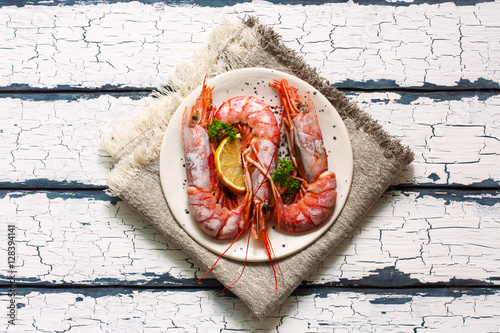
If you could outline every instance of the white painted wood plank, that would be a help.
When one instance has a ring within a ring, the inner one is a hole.
[[[394,184],[421,184],[500,185],[500,95],[490,94],[455,95],[451,93],[423,94],[378,93],[349,93],[349,97],[383,125],[386,130],[414,150],[415,160],[398,178]],[[97,95],[93,97],[82,95],[64,95],[48,100],[34,100],[28,95],[24,95],[0,98],[3,109],[0,118],[2,137],[0,144],[0,183],[19,183],[36,180],[48,182],[72,182],[80,184],[104,185],[113,160],[99,149],[99,141],[114,126],[118,126],[140,111],[147,99],[137,99],[137,95],[131,93],[131,97],[124,95]]]
[[[415,160],[400,175],[394,184],[411,183],[417,184],[480,185],[498,186],[500,182],[500,168],[498,168],[500,155],[500,96],[487,94],[443,93],[423,95],[403,94],[390,92],[384,93],[349,94],[350,98],[382,125],[387,132],[398,138],[415,152]]]
[[[345,291],[333,290],[329,292],[319,291],[304,295],[291,296],[265,319],[256,320],[239,299],[217,291],[157,291],[153,290],[131,291],[116,289],[98,290],[61,291],[39,290],[30,291],[18,297],[17,302],[22,307],[18,308],[16,325],[8,327],[5,320],[0,323],[0,330],[7,332],[148,332],[329,332],[420,332],[431,330],[461,332],[495,332],[500,324],[500,316],[497,310],[500,305],[500,294],[499,290],[453,291],[428,290],[395,292],[391,290]],[[3,294],[0,299],[7,299]]]
[[[451,195],[441,192],[390,192],[385,195],[370,212],[366,223],[359,226],[350,240],[336,250],[336,257],[327,258],[317,273],[312,274],[311,281],[315,282],[326,281],[359,280],[363,282],[364,277],[372,275],[366,282],[380,277],[410,285],[416,282],[432,283],[447,282],[454,278],[479,282],[496,283],[490,278],[498,276],[498,270],[495,266],[499,259],[496,248],[494,230],[500,226],[498,219],[498,210],[500,206],[500,196],[486,193],[471,194],[462,192]],[[400,276],[390,276],[391,273],[404,273]],[[395,268],[387,270],[387,266]]]
[[[18,85],[38,88],[123,86],[146,87],[157,87],[173,70],[176,64],[190,56],[197,45],[204,42],[213,25],[225,18],[234,19],[239,16],[254,15],[281,34],[286,45],[302,53],[307,62],[333,83],[346,84],[361,82],[368,84],[410,87],[467,85],[474,81],[496,87],[500,81],[500,27],[492,15],[500,10],[500,2],[486,2],[468,6],[457,6],[453,3],[410,5],[363,5],[352,3],[327,3],[319,5],[281,5],[263,1],[255,1],[220,7],[131,3],[95,4],[64,6],[0,6],[0,86],[8,87]]]
[[[458,192],[388,192],[369,213],[367,219],[323,263],[307,281],[312,284],[356,284],[378,286],[410,286],[422,283],[449,283],[453,278],[456,285],[478,285],[499,284],[500,256],[498,212],[500,208],[500,192],[471,193]],[[166,285],[171,284],[196,284],[195,280],[203,274],[195,263],[150,225],[144,221],[123,202],[111,203],[104,193],[93,192],[77,193],[3,192],[0,209],[4,213],[2,225],[15,224],[17,229],[18,281],[35,283],[132,284]],[[6,263],[6,251],[2,248],[0,262]]]
[[[127,96],[100,95],[90,96],[83,95],[79,98],[74,98],[70,95],[46,100],[35,100],[29,95],[23,95],[23,98],[0,98],[3,106],[0,116],[2,139],[0,143],[0,182],[22,182],[32,180],[64,181],[98,185],[105,185],[107,176],[113,162],[106,152],[98,147],[104,134],[109,134],[112,128],[119,125],[141,110],[146,100],[133,99]]]

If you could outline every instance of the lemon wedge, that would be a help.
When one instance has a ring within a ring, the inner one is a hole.
[[[227,186],[234,192],[239,193],[243,193],[247,190],[245,185],[243,168],[241,158],[241,137],[239,133],[232,143],[230,142],[229,137],[225,137],[219,145],[215,153],[215,165],[223,183]]]

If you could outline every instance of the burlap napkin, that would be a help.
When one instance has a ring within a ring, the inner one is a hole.
[[[190,60],[179,65],[165,86],[154,93],[147,106],[141,114],[113,132],[111,136],[103,141],[103,146],[117,161],[109,176],[108,183],[111,193],[120,197],[138,211],[173,242],[179,246],[205,269],[210,268],[218,256],[205,249],[188,236],[174,219],[164,198],[160,184],[158,160],[163,134],[172,115],[184,97],[201,84],[205,74],[212,77],[230,70],[247,67],[265,67],[287,72],[300,78],[315,87],[330,100],[344,121],[350,136],[354,158],[354,174],[352,186],[346,205],[336,222],[319,240],[300,252],[279,261],[286,283],[284,287],[280,284],[276,292],[274,276],[268,263],[248,263],[242,278],[229,289],[251,309],[257,317],[263,317],[284,301],[309,273],[352,231],[391,183],[399,172],[413,159],[413,153],[387,134],[378,124],[320,76],[293,51],[283,45],[279,37],[273,30],[262,25],[253,17],[237,22],[223,22],[214,29],[206,45],[197,51]],[[212,272],[216,279],[226,286],[238,279],[243,263],[222,258]]]

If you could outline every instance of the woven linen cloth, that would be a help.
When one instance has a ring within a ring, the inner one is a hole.
[[[202,269],[209,269],[219,257],[197,243],[182,229],[172,215],[164,198],[159,177],[159,154],[164,132],[176,108],[189,93],[201,84],[205,75],[209,78],[234,69],[253,67],[276,69],[294,75],[315,87],[331,102],[342,118],[348,130],[353,150],[354,168],[352,187],[344,208],[335,223],[315,242],[301,251],[279,260],[285,283],[284,287],[280,282],[275,288],[275,278],[268,262],[258,263],[247,263],[243,276],[229,289],[237,296],[260,318],[264,317],[284,301],[292,292],[334,249],[361,221],[402,169],[414,159],[411,150],[387,134],[380,125],[325,80],[294,51],[284,46],[279,35],[274,30],[259,23],[254,16],[232,22],[224,21],[217,25],[209,36],[206,44],[195,51],[191,59],[179,64],[166,83],[150,96],[147,104],[140,114],[113,131],[109,137],[103,140],[102,147],[117,160],[108,178],[108,185],[111,193],[121,198],[141,214],[168,238],[198,262]],[[211,272],[223,285],[228,286],[238,278],[243,267],[243,262],[222,258]]]

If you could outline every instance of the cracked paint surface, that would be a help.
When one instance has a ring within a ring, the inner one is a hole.
[[[101,95],[95,99],[86,97],[50,100],[32,100],[28,94],[22,98],[0,98],[3,108],[0,118],[2,142],[0,146],[0,182],[21,182],[34,179],[64,180],[96,185],[105,185],[107,175],[114,161],[108,154],[99,148],[99,142],[111,129],[138,112],[146,100],[135,100],[128,97],[119,97],[111,95]]]
[[[388,92],[375,92],[360,94],[348,93],[349,97],[383,126],[386,131],[400,140],[415,152],[415,159],[399,176],[394,183],[399,184],[410,183],[415,184],[470,185],[490,179],[492,183],[500,184],[500,170],[498,166],[500,154],[500,125],[497,120],[500,116],[500,95],[478,93],[474,95],[448,98],[449,93],[427,94],[407,94]]]
[[[393,266],[400,272],[408,273],[410,277],[424,283],[437,283],[454,277],[460,279],[470,279],[498,284],[490,279],[498,274],[494,271],[498,269],[494,263],[499,260],[497,255],[498,249],[493,231],[500,226],[497,212],[500,207],[500,198],[497,193],[492,195],[495,203],[491,205],[481,205],[476,202],[473,194],[465,194],[469,201],[454,200],[446,201],[446,194],[441,198],[434,196],[421,196],[413,192],[393,192],[385,194],[368,215],[367,221],[356,228],[351,238],[345,240],[323,264],[324,266],[311,276],[312,283],[327,283],[342,278],[348,280],[359,279],[378,269]]]
[[[49,196],[42,192],[8,192],[0,201],[0,207],[8,216],[4,223],[16,224],[18,234],[17,249],[21,263],[17,268],[19,281],[38,283],[69,283],[106,285],[138,283],[142,285],[167,285],[187,284],[196,285],[195,280],[203,274],[186,254],[170,242],[123,202],[112,204],[104,198],[93,197],[83,198],[66,197],[62,194]],[[309,284],[336,284],[351,280],[377,278],[373,272],[389,267],[413,280],[411,284],[449,282],[451,278],[476,281],[476,284],[498,284],[498,273],[500,269],[500,253],[497,238],[500,227],[498,212],[500,208],[500,194],[496,192],[480,195],[491,199],[487,204],[481,203],[474,194],[465,194],[459,198],[448,195],[422,195],[418,192],[395,192],[387,192],[370,212],[365,222],[353,231],[307,280]],[[392,286],[407,286],[407,280],[395,279],[387,282]],[[2,248],[1,255],[6,257],[6,252]],[[4,275],[0,280],[8,281]]]
[[[346,291],[322,296],[315,293],[291,296],[286,300],[281,308],[274,311],[265,319],[259,321],[252,317],[240,300],[216,291],[158,291],[144,290],[128,292],[113,290],[103,294],[98,290],[83,293],[62,291],[36,290],[27,292],[20,301],[22,307],[18,309],[18,322],[14,328],[27,332],[54,332],[105,331],[148,332],[152,331],[171,332],[257,332],[261,331],[288,332],[329,332],[333,330],[343,332],[408,332],[421,332],[429,330],[448,331],[496,331],[500,316],[497,311],[500,297],[497,291],[482,295],[464,293],[458,296],[442,295],[432,291],[403,291],[396,293],[384,289],[376,291]],[[3,321],[0,328],[8,329]]]
[[[249,2],[219,7],[185,5],[171,6],[133,2],[95,5],[0,7],[0,32],[4,37],[0,43],[0,50],[3,60],[0,64],[0,86],[26,84],[32,87],[56,87],[60,85],[79,87],[99,87],[105,85],[143,87],[157,87],[181,59],[190,57],[194,46],[204,42],[212,26],[223,19],[253,14],[281,34],[286,45],[302,53],[306,61],[334,84],[346,81],[365,82],[372,80],[391,80],[401,87],[416,87],[426,85],[452,86],[463,80],[474,82],[480,79],[500,83],[500,27],[497,22],[498,3],[479,3],[472,6],[458,6],[452,3],[414,6],[361,5],[352,3],[336,3],[317,5],[281,5],[264,2],[256,4]]]
[[[449,98],[450,93],[404,93],[388,92],[358,93],[350,92],[348,97],[366,111],[383,126],[386,131],[411,147],[415,154],[415,161],[408,166],[393,184],[409,184],[464,185],[477,184],[487,180],[491,183],[500,184],[500,125],[497,120],[500,116],[500,95],[485,93]],[[112,127],[117,126],[133,114],[137,114],[148,98],[141,99],[103,94],[94,99],[84,96],[73,98],[63,96],[53,100],[31,100],[28,96],[0,98],[5,111],[0,115],[2,140],[0,147],[0,182],[18,183],[36,179],[87,184],[104,186],[113,161],[98,145],[101,138],[109,134]]]
[[[176,284],[179,280],[193,278],[195,273],[189,258],[177,247],[170,245],[157,230],[145,222],[129,207],[120,202],[114,205],[107,200],[97,200],[93,198],[74,198],[61,195],[53,199],[45,193],[36,192],[27,194],[9,192],[0,202],[1,207],[8,217],[6,223],[16,225],[16,245],[19,262],[16,268],[18,282],[39,283],[93,283],[112,284],[122,281],[163,284]],[[4,263],[6,262],[6,249],[2,248],[0,252]]]
[[[452,3],[408,5],[361,5],[351,2],[314,5],[279,5],[264,0],[217,7],[134,3],[76,3],[69,6],[0,6],[0,89],[21,92],[3,95],[0,117],[0,182],[6,191],[0,191],[0,206],[4,224],[16,224],[18,297],[16,326],[7,327],[7,321],[0,322],[0,331],[173,331],[272,331],[280,332],[371,331],[498,331],[500,252],[498,242],[500,200],[498,167],[500,100],[496,92],[350,92],[349,97],[417,153],[416,159],[400,176],[395,184],[485,186],[488,190],[471,192],[451,190],[388,191],[369,213],[367,218],[282,305],[261,322],[253,318],[242,303],[210,278],[197,285],[196,279],[204,273],[188,256],[123,203],[92,191],[16,191],[29,183],[32,189],[68,185],[73,188],[104,186],[112,160],[98,149],[98,141],[111,127],[138,111],[144,101],[131,96],[81,93],[75,98],[60,94],[25,94],[31,88],[62,90],[75,88],[110,89],[119,87],[148,88],[160,85],[181,59],[190,57],[195,47],[205,42],[209,31],[221,18],[254,15],[283,35],[284,42],[333,83],[343,87],[445,89],[500,88],[500,28],[497,17],[499,3],[478,2],[463,7]],[[7,250],[0,248],[0,268],[7,262]],[[5,287],[0,290],[1,302],[8,301]],[[8,285],[8,278],[0,273],[0,283]]]

